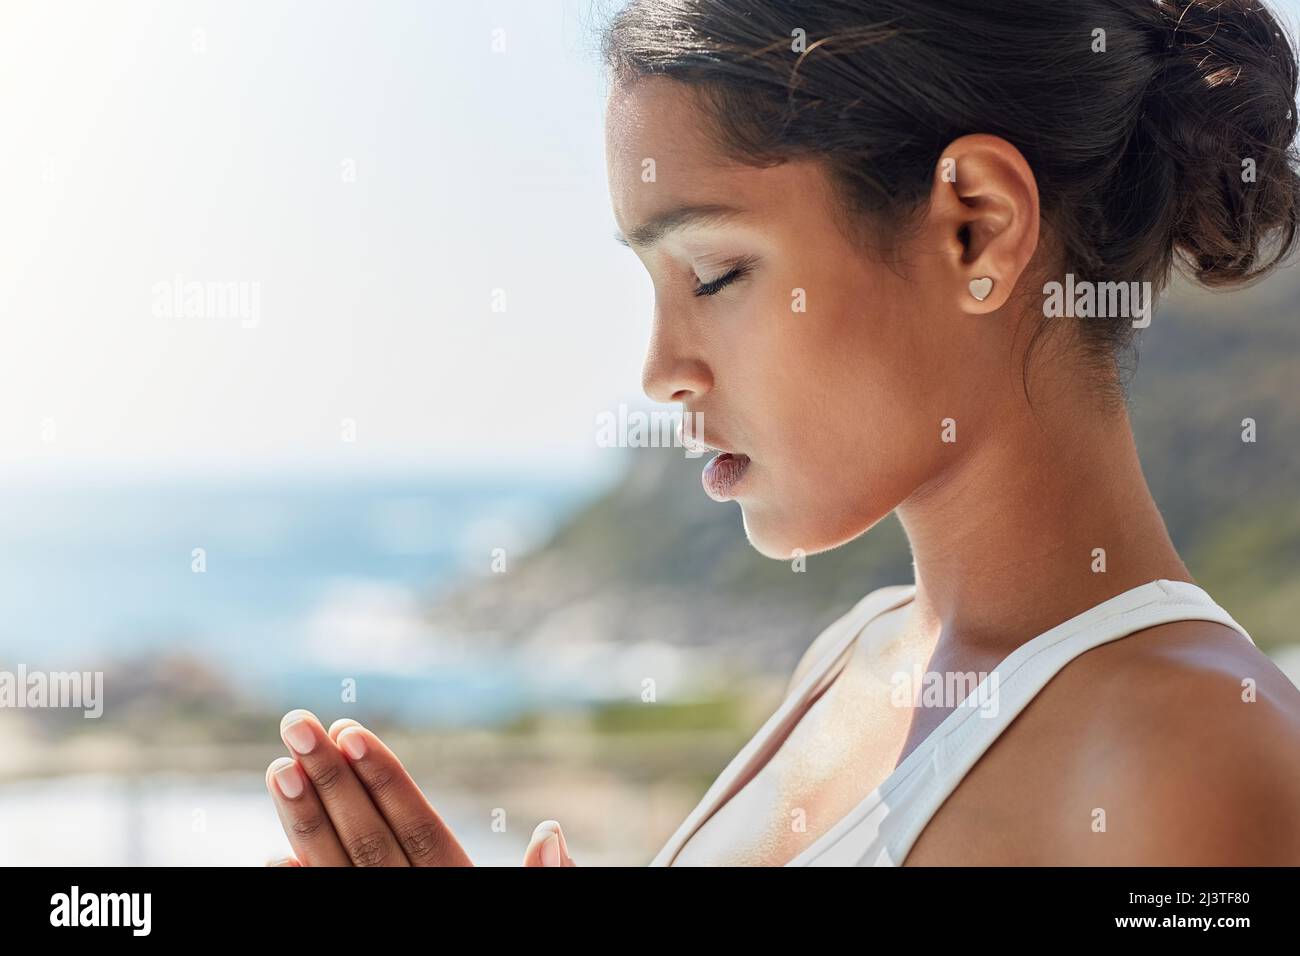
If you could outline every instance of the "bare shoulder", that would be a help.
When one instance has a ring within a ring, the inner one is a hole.
[[[786,691],[786,696],[792,693],[812,668],[828,654],[832,645],[844,636],[843,628],[868,602],[879,601],[887,603],[896,597],[900,597],[911,589],[913,585],[890,585],[870,592],[860,600],[848,611],[825,629],[815,638],[804,652],[794,670]]]
[[[1071,856],[1083,862],[1128,865],[1249,865],[1300,864],[1300,690],[1258,649],[1230,627],[1209,621],[1180,621],[1154,627],[1086,652],[1056,677],[1063,682],[1053,707],[1066,706],[1086,724],[1063,768],[1075,789],[1086,791],[1095,801],[1089,834],[1071,833]]]

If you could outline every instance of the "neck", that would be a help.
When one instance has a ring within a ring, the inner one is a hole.
[[[1125,410],[1079,415],[1080,403],[1059,404],[1001,418],[987,440],[974,439],[947,470],[914,494],[896,510],[912,546],[917,591],[910,614],[913,626],[946,639],[993,645],[1017,644],[1117,594],[1155,579],[1192,580],[1173,546],[1142,472]]]

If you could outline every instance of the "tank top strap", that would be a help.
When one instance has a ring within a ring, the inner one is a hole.
[[[1157,625],[1186,620],[1204,620],[1225,624],[1254,644],[1248,632],[1198,586],[1187,582],[1160,579],[1137,587],[1108,600],[1056,626],[1018,647],[974,690],[896,770],[888,783],[901,785],[924,765],[923,785],[903,803],[906,808],[886,851],[893,860],[901,861],[930,819],[988,748],[1053,677],[1073,659],[1091,649]],[[996,687],[986,687],[996,674]]]
[[[916,591],[915,585],[892,585],[872,591],[831,626],[838,631],[838,635],[822,655],[817,659],[799,684],[788,696],[797,701],[791,709],[803,716],[799,706],[809,698],[815,696],[825,684],[834,679],[838,673],[836,666],[855,643],[866,627],[882,615],[911,601]]]
[[[839,633],[825,653],[727,766],[705,793],[698,804],[651,862],[650,866],[670,866],[678,851],[715,811],[739,789],[737,782],[747,780],[751,766],[766,761],[773,741],[782,742],[803,715],[808,700],[815,695],[827,673],[867,625],[882,614],[909,601],[915,590],[913,584],[882,587],[869,593],[829,627]]]

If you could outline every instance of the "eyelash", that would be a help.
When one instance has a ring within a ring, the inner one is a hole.
[[[748,262],[742,262],[720,277],[707,283],[700,283],[694,291],[694,295],[698,297],[715,295],[727,286],[749,274],[752,268],[752,264]]]

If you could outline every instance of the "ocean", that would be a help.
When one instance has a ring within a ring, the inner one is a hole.
[[[407,478],[68,481],[4,486],[0,511],[0,669],[94,670],[111,660],[142,660],[178,652],[198,658],[236,681],[240,691],[279,705],[328,689],[337,696],[340,674],[366,677],[371,691],[382,688],[390,711],[413,720],[472,722],[506,715],[525,690],[507,662],[478,660],[471,654],[443,660],[422,616],[443,591],[473,576],[491,573],[494,553],[513,561],[540,542],[594,491],[589,483],[527,480],[456,480],[416,476]]]

